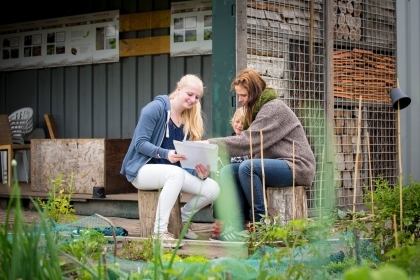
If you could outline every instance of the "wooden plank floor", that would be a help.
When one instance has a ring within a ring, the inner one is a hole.
[[[112,194],[106,195],[106,198],[92,198],[92,195],[88,194],[73,194],[72,199],[75,200],[92,200],[96,199],[105,200],[131,201],[138,201],[138,194],[133,186],[133,193],[119,194]],[[38,197],[48,197],[48,193],[44,192],[34,191],[31,188],[31,183],[25,183],[19,182],[19,186],[21,190],[21,198]],[[0,184],[0,197],[10,197],[10,188],[5,184]]]
[[[95,200],[126,201],[138,201],[138,195],[135,188],[133,186],[133,193],[117,194],[107,194],[105,198],[92,198],[92,195],[88,194],[73,194],[72,200]],[[31,183],[19,182],[19,186],[21,190],[21,197],[24,198],[35,197],[33,198],[40,197],[48,197],[48,193],[44,192],[34,191],[31,188]],[[10,188],[5,184],[0,184],[0,197],[6,197],[6,198],[10,196]],[[181,202],[184,203],[188,201],[192,195],[188,193],[183,193],[181,197]]]

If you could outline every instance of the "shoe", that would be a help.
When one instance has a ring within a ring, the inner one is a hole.
[[[178,240],[173,237],[175,236],[171,233],[167,232],[162,232],[164,233],[153,233],[152,238],[155,240],[159,240],[161,243],[163,248],[175,248],[177,244]],[[183,243],[182,243],[178,246],[181,247],[183,246]]]
[[[215,220],[215,223],[212,235],[210,236],[209,240],[218,240],[219,236],[222,231],[222,221],[218,220]]]
[[[254,227],[251,221],[246,221],[245,223],[245,227],[248,232],[252,233],[254,231]]]
[[[221,232],[218,236],[214,236],[210,237],[210,240],[213,241],[220,241],[237,242],[241,242],[243,241],[245,237],[243,233],[241,232],[236,231],[236,230],[233,226],[229,225],[228,227]]]
[[[193,231],[193,227],[194,227],[192,222],[191,221],[188,227],[187,231],[184,236],[185,238],[194,240],[198,239],[198,235]],[[183,227],[185,227],[186,223],[185,221],[183,224]]]

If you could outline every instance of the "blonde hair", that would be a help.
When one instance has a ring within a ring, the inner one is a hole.
[[[192,108],[182,111],[181,115],[184,126],[183,128],[184,134],[189,134],[189,140],[194,141],[201,140],[204,134],[204,126],[203,117],[201,109],[200,99]],[[204,88],[202,80],[198,76],[190,74],[187,74],[179,80],[175,89],[169,96],[170,99],[174,99],[178,95],[178,91],[176,90],[178,87],[183,88],[187,86],[193,85],[201,88],[201,96],[204,92]]]
[[[239,109],[238,107],[234,114],[231,120],[230,119],[230,124],[233,125],[233,124],[236,119],[240,119],[243,123],[245,119],[245,112],[243,107],[240,107]]]

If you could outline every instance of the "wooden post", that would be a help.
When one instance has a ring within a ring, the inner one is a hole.
[[[393,214],[393,225],[395,240],[395,248],[398,248],[399,247],[398,240],[398,234],[396,222],[396,216],[397,215]]]
[[[261,156],[261,160],[262,176],[262,180],[263,194],[265,210],[265,214],[266,216],[268,215],[267,206],[266,192],[265,187],[265,176],[264,165],[263,148],[263,134],[261,129],[260,132],[260,136]]]
[[[402,189],[402,169],[401,150],[401,140],[400,131],[401,133],[400,126],[400,103],[398,99],[397,121],[398,123],[398,151],[399,171],[399,182],[400,202],[400,231],[404,230],[403,229],[403,208]],[[398,79],[397,81],[397,86],[398,84]]]
[[[369,181],[371,196],[371,200],[372,208],[371,206],[372,215],[374,215],[374,207],[373,192],[372,175],[371,161],[370,154],[370,144],[369,133],[368,131],[366,132],[367,136],[367,141],[368,157],[369,175]]]
[[[309,41],[310,47],[309,58],[309,67],[310,71],[312,71],[314,70],[313,53],[313,46],[314,28],[314,0],[310,0],[310,34]]]
[[[319,195],[319,219],[322,219],[322,191],[323,181],[324,163],[324,150],[325,146],[323,146],[322,149],[321,163],[320,180],[320,185],[319,190],[320,188]]]
[[[250,180],[251,184],[251,194],[252,206],[251,204],[252,210],[252,216],[253,226],[255,226],[255,219],[254,202],[253,184],[253,160],[252,143],[252,135],[251,137],[252,132],[250,128],[249,132],[250,148],[250,152],[251,170],[251,176]]]
[[[295,166],[295,143],[293,140],[292,145],[292,190],[293,194],[292,201],[292,219],[295,220],[295,207],[296,209],[295,202]]]
[[[360,94],[359,101],[358,121],[357,138],[356,158],[355,160],[356,164],[355,165],[353,189],[354,190],[353,199],[353,213],[357,212],[356,211],[356,204],[357,184],[358,164],[359,153],[360,143],[361,123],[361,109],[362,97]],[[357,216],[353,214],[353,221],[355,220],[355,216]]]

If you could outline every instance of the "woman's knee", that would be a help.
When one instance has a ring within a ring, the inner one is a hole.
[[[220,193],[220,188],[217,182],[216,181],[209,178],[205,180],[205,183],[203,187],[204,193],[201,194],[207,197],[213,201],[215,201],[218,197]]]
[[[241,162],[239,166],[238,173],[241,174],[245,174],[250,175],[251,173],[251,162],[250,160],[246,160],[242,162]]]
[[[258,163],[257,165],[257,161],[254,161],[253,166],[252,166],[251,160],[247,160],[240,163],[238,171],[238,175],[240,179],[243,178],[244,175],[248,177],[252,176],[251,175],[252,172],[254,176],[259,176],[260,174],[259,168],[260,170],[261,168],[261,167]]]
[[[185,177],[185,172],[183,169],[176,166],[170,166],[172,167],[166,170],[167,174],[167,179],[170,180],[179,180],[180,184],[181,183],[184,181]]]

